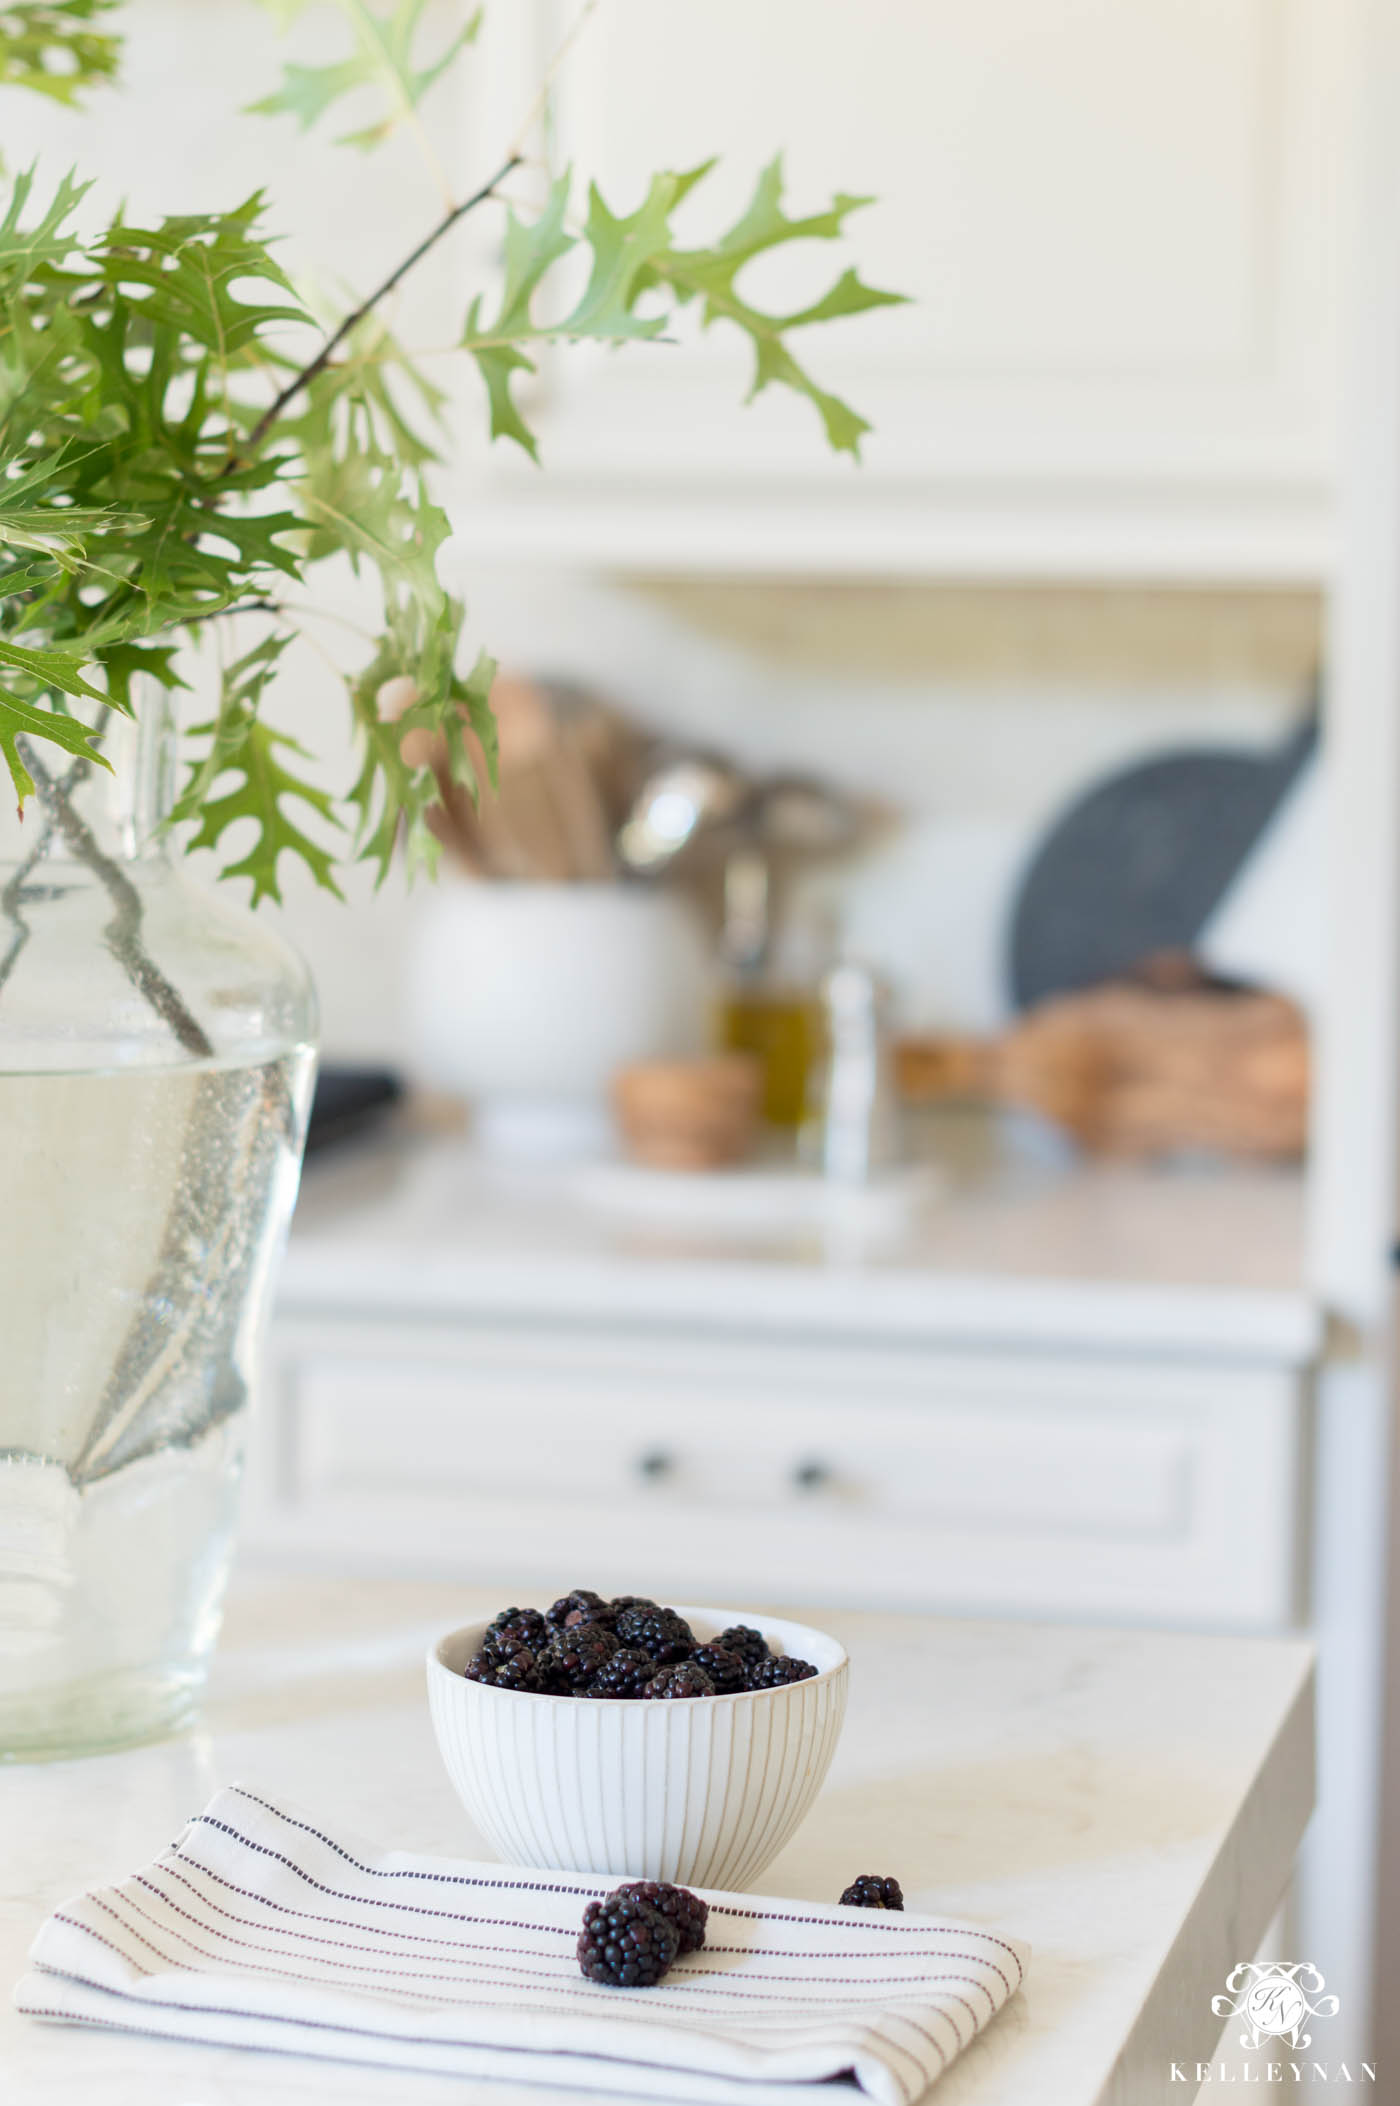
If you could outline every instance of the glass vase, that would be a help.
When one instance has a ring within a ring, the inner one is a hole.
[[[0,1760],[42,1759],[125,1745],[177,1729],[193,1716],[216,1635],[232,1544],[246,1423],[269,1293],[294,1202],[314,1063],[315,1003],[306,969],[270,923],[188,877],[165,829],[173,757],[159,697],[144,696],[139,723],[104,741],[115,775],[33,739],[19,744],[37,787],[20,820],[7,797],[0,819],[0,1125],[7,1171],[0,1238]]]

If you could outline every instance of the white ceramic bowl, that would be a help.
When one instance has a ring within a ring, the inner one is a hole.
[[[776,1689],[713,1697],[659,1701],[553,1697],[500,1690],[465,1679],[462,1669],[481,1643],[484,1622],[455,1631],[429,1650],[427,1663],[430,1706],[438,1744],[451,1780],[476,1825],[508,1862],[738,1889],[759,1876],[803,1820],[828,1770],[844,1717],[849,1662],[837,1640],[802,1625],[739,1611],[681,1608],[699,1638],[712,1637],[729,1624],[748,1623],[760,1629],[774,1650],[810,1660],[817,1676]]]

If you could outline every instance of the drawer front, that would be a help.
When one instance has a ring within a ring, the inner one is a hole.
[[[1239,1628],[1284,1624],[1292,1618],[1299,1400],[1286,1373],[1111,1361],[750,1344],[524,1331],[283,1322],[274,1332],[270,1406],[254,1444],[252,1545],[391,1569],[449,1569],[471,1580],[575,1584],[771,1602],[827,1601],[928,1609],[1122,1617]]]

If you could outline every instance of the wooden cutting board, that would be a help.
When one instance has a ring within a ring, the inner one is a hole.
[[[1305,1021],[1295,1004],[1277,995],[1194,986],[1179,991],[1115,984],[1041,1003],[1000,1037],[986,1040],[934,1035],[905,1037],[896,1045],[896,1073],[905,1100],[919,1104],[962,1097],[1031,1109],[1052,1120],[1093,1152],[1141,1158],[1195,1148],[1255,1159],[1292,1159],[1302,1153],[1307,1135],[1309,1052]]]

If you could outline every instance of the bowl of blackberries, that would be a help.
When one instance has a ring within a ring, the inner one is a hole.
[[[752,1613],[666,1605],[644,1596],[605,1597],[577,1588],[542,1610],[514,1605],[448,1635],[428,1651],[430,1712],[446,1769],[473,1823],[509,1863],[734,1889],[751,1885],[796,1830],[824,1781],[843,1721],[848,1677],[847,1653],[833,1637],[806,1626]]]

